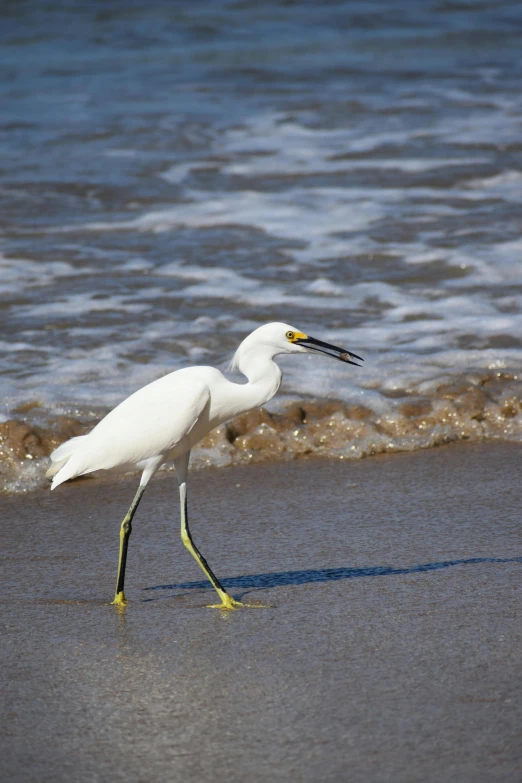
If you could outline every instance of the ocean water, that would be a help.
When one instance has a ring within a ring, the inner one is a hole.
[[[365,356],[361,370],[316,357],[283,357],[284,385],[272,412],[293,401],[337,400],[337,412],[328,407],[320,415],[310,451],[349,457],[385,450],[423,447],[458,437],[522,437],[522,56],[522,6],[516,1],[275,2],[231,1],[171,2],[18,0],[3,3],[0,15],[2,160],[0,182],[0,415],[52,427],[63,416],[89,423],[141,385],[186,364],[209,363],[225,368],[238,343],[249,331],[268,320],[282,321]],[[267,451],[293,455],[296,441],[293,415],[255,425],[270,428]],[[231,461],[238,448],[227,433],[205,451],[207,462]],[[39,462],[17,467],[24,487],[41,474]],[[265,449],[259,437],[243,456],[253,460]]]

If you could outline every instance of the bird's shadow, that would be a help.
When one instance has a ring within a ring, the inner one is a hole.
[[[397,568],[390,566],[377,566],[357,568],[332,568],[301,570],[247,575],[225,578],[220,581],[225,588],[242,590],[244,595],[251,590],[260,590],[292,585],[298,585],[343,580],[364,577],[380,577],[419,573],[425,573],[458,566],[494,563],[498,564],[515,563],[522,563],[522,557],[506,558],[480,557],[474,558],[452,560],[422,564],[407,567]],[[212,584],[206,580],[186,582],[146,587],[146,591],[181,590],[213,590]],[[159,600],[154,598],[146,598],[145,601]]]

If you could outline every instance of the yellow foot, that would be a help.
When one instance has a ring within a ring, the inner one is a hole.
[[[122,591],[118,593],[117,592],[114,599],[112,603],[112,605],[119,607],[125,606],[127,603],[124,592]]]
[[[223,597],[221,604],[207,605],[206,609],[207,608],[215,608],[223,610],[235,610],[241,608],[271,608],[266,605],[258,604],[250,604],[241,602],[234,599],[227,595],[226,597]]]

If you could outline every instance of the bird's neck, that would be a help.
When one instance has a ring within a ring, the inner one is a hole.
[[[238,370],[247,377],[248,383],[240,386],[242,401],[244,397],[245,411],[263,405],[275,395],[279,388],[283,374],[273,359],[272,352],[259,350],[246,352],[238,360]]]

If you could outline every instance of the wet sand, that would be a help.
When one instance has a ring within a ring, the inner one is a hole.
[[[5,701],[0,771],[5,781],[124,781],[128,783],[234,781],[377,782],[382,781],[513,781],[522,779],[522,644],[520,590],[522,563],[520,444],[459,445],[357,461],[305,461],[193,472],[189,492],[192,529],[196,541],[233,596],[271,606],[228,613],[205,608],[215,597],[179,540],[177,494],[173,475],[157,476],[137,513],[130,545],[126,591],[130,603],[122,612],[109,605],[114,588],[119,523],[134,493],[137,478],[114,481],[85,480],[50,491],[1,498],[4,563],[2,665]]]

